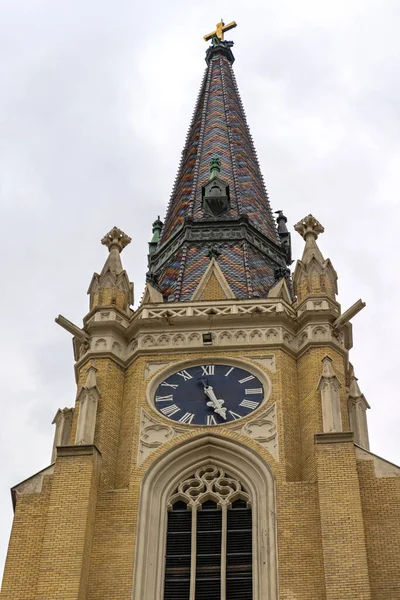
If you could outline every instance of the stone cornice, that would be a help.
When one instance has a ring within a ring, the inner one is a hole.
[[[103,312],[112,311],[116,315],[120,316],[120,322],[128,322],[134,317],[135,313],[132,309],[129,315],[124,311],[114,305],[106,305],[99,307],[95,307],[84,316],[83,319],[84,326],[94,318],[98,314]],[[116,316],[114,320],[118,320]]]
[[[130,319],[114,307],[104,308],[94,311],[86,318],[85,331],[91,336],[79,354],[79,358],[75,366],[77,375],[80,368],[89,361],[98,358],[110,358],[123,369],[138,356],[159,352],[166,353],[197,352],[204,349],[202,334],[211,332],[213,337],[212,347],[215,351],[224,350],[271,348],[281,348],[293,356],[300,356],[311,347],[330,347],[344,355],[347,349],[345,333],[333,327],[333,323],[337,317],[337,309],[323,297],[311,299],[299,317],[292,306],[280,298],[158,303],[148,303],[139,307]]]
[[[315,434],[314,438],[316,444],[321,444],[344,443],[354,443],[354,432],[333,432],[331,433],[319,433]]]
[[[101,453],[97,446],[93,444],[76,444],[78,445],[60,446],[57,447],[57,458],[62,457],[73,457],[86,456],[90,455],[92,456],[101,457]]]

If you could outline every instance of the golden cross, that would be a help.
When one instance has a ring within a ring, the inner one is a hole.
[[[227,25],[225,25],[222,19],[221,20],[216,26],[216,30],[204,36],[204,40],[207,41],[211,39],[215,36],[221,41],[225,40],[224,39],[224,33],[229,30],[235,28],[237,25],[235,21],[232,22]]]

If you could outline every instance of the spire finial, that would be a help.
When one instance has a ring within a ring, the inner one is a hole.
[[[318,238],[319,234],[324,232],[324,228],[321,224],[313,215],[309,214],[295,225],[294,228],[303,238],[306,242],[309,237],[316,239]]]
[[[237,25],[235,21],[233,21],[227,25],[224,24],[222,17],[220,22],[216,24],[216,30],[210,33],[205,35],[203,39],[206,41],[213,40],[213,43],[215,38],[218,38],[215,40],[218,44],[218,42],[224,41],[224,33],[236,27]]]
[[[113,248],[117,248],[120,253],[131,241],[131,238],[127,235],[121,230],[115,226],[102,238],[101,243],[106,246],[107,246],[110,252]]]

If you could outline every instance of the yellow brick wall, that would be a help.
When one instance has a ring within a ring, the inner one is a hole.
[[[296,360],[284,352],[280,351],[276,353],[276,372],[273,385],[274,392],[274,396],[277,400],[277,410],[278,428],[280,443],[280,459],[284,465],[287,480],[297,480],[301,479],[302,470],[301,455],[301,441],[300,418],[298,395],[297,368]]]
[[[367,561],[371,572],[372,600],[395,600],[400,584],[397,563],[400,558],[395,536],[390,537],[391,530],[399,535],[400,507],[396,505],[396,490],[400,480],[375,480],[366,461],[358,465],[362,484],[360,496],[353,444],[322,444],[315,448],[314,433],[322,431],[321,397],[317,388],[324,356],[328,354],[333,360],[333,368],[342,384],[341,393],[343,426],[348,429],[343,356],[327,347],[308,349],[297,361],[280,349],[268,350],[276,358],[276,373],[254,362],[272,381],[272,393],[267,404],[276,403],[280,461],[278,462],[257,442],[225,428],[212,428],[219,434],[251,447],[260,454],[271,467],[276,481],[280,600],[369,600]],[[102,454],[103,465],[100,486],[97,486],[92,456],[58,457],[51,488],[48,483],[40,495],[23,496],[19,499],[2,595],[8,600],[131,600],[140,485],[144,473],[166,450],[211,428],[195,428],[159,447],[138,467],[137,459],[141,407],[160,421],[171,422],[150,409],[146,399],[146,389],[151,379],[145,380],[146,363],[153,361],[162,362],[188,360],[188,352],[156,354],[138,357],[125,373],[110,359],[98,359],[85,365],[80,375],[80,386],[85,382],[87,369],[92,363],[98,370],[97,379],[101,394],[95,440]],[[189,355],[194,359],[211,356],[254,359],[257,355],[265,355],[265,350],[214,351],[211,347]],[[363,560],[364,517],[367,537]],[[24,572],[17,587],[15,582],[19,572]],[[79,408],[77,404],[73,427],[74,432]],[[20,544],[27,549],[19,555]],[[351,582],[347,591],[343,581]],[[330,587],[325,594],[325,579]],[[39,576],[38,592],[34,587]],[[42,539],[43,551],[39,567]]]
[[[1,596],[2,600],[36,600],[36,590],[46,521],[51,487],[51,478],[46,476],[43,483],[42,492],[38,493],[20,496],[16,506],[7,558],[5,566]]]
[[[362,460],[357,462],[361,488],[361,495],[366,541],[372,600],[395,600],[400,598],[400,477],[394,477],[376,478],[373,461]]]
[[[348,420],[347,403],[345,383],[345,364],[344,357],[338,352],[329,347],[311,347],[298,360],[298,369],[297,373],[298,383],[301,440],[302,448],[302,462],[303,478],[307,480],[316,480],[316,470],[314,444],[314,435],[323,431],[321,395],[317,388],[322,371],[322,360],[327,355],[332,359],[333,369],[341,384],[340,394],[341,402],[341,410],[343,430],[348,431],[349,427]]]
[[[313,483],[295,482],[284,482],[277,485],[277,516],[278,538],[279,575],[280,600],[326,600],[320,520],[317,485]]]
[[[86,382],[88,366],[94,366],[97,370],[96,379],[100,392],[97,415],[94,443],[101,452],[103,461],[101,479],[103,487],[114,488],[116,475],[121,419],[125,377],[125,371],[111,359],[105,358],[91,361],[82,368],[79,376],[78,389]],[[74,444],[79,410],[79,401],[76,402],[71,435],[71,444]]]
[[[212,273],[203,291],[202,295],[200,299],[203,301],[210,300],[221,300],[226,299],[226,295],[223,290],[214,273]]]
[[[93,454],[74,456],[58,456],[56,462],[52,483],[40,562],[35,600],[86,600],[86,590],[89,572],[93,527],[100,468],[98,454],[95,450]],[[32,521],[29,526],[36,527]]]
[[[326,600],[370,600],[370,590],[360,490],[357,469],[354,443],[350,442],[317,444],[316,448],[317,464],[318,486],[326,592]]]
[[[128,297],[126,293],[118,288],[100,288],[97,292],[91,295],[90,304],[90,310],[96,307],[109,306],[114,306],[122,310],[126,310],[128,305]]]
[[[307,296],[311,294],[322,295],[327,295],[334,299],[336,298],[336,291],[334,282],[323,274],[316,274],[312,275],[304,275],[296,286],[295,292],[297,296],[298,302],[300,302]]]

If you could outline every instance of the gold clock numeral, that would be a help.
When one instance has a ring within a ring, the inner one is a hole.
[[[254,388],[250,389],[245,389],[245,393],[246,395],[253,394],[261,394],[262,392],[262,388]]]
[[[214,415],[207,415],[207,425],[217,425],[217,422]]]

